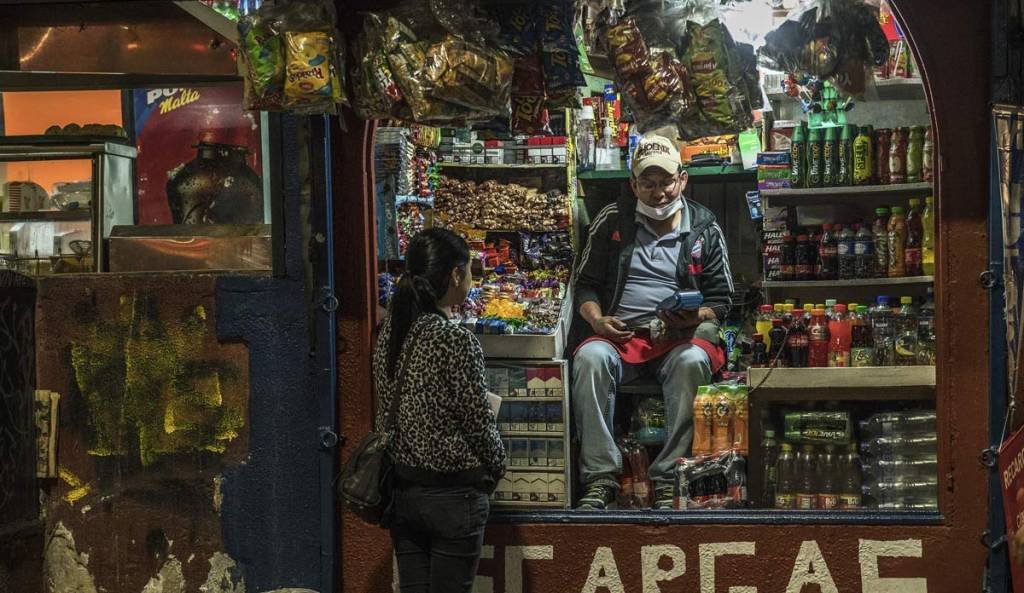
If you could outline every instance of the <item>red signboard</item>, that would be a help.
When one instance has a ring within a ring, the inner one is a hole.
[[[1014,591],[1024,591],[1024,428],[1021,428],[1005,441],[1000,449],[998,457],[998,466],[1002,490],[1006,531],[1009,542],[1011,571]]]

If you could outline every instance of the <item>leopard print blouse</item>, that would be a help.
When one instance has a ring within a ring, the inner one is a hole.
[[[434,314],[423,314],[414,323],[399,361],[399,373],[406,366],[405,386],[399,408],[399,427],[390,451],[395,462],[401,465],[443,473],[451,473],[482,467],[495,479],[502,475],[505,461],[505,451],[486,394],[484,358],[481,346],[471,331]],[[376,404],[375,429],[380,430],[389,411],[397,382],[387,371],[387,355],[392,325],[389,316],[381,326],[373,359]]]

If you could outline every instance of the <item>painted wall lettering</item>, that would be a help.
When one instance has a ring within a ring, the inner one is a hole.
[[[605,589],[612,593],[625,593],[625,589],[621,579],[612,549],[608,547],[599,547],[595,552],[588,576],[580,593],[595,593],[600,589]]]
[[[680,548],[673,545],[656,545],[652,546],[644,546],[641,550],[641,558],[643,593],[661,593],[658,583],[664,581],[671,581],[685,574],[686,568],[685,552]],[[664,558],[671,560],[671,568],[667,569],[661,568],[661,563]]]
[[[790,580],[785,593],[802,593],[806,585],[817,585],[822,593],[838,593],[838,589],[817,543],[812,540],[802,541],[799,553],[795,561]]]
[[[523,561],[528,560],[552,560],[554,556],[554,547],[549,545],[541,546],[510,546],[506,548],[505,559],[505,593],[524,593],[523,580]]]
[[[700,544],[698,550],[700,561],[700,593],[715,593],[716,589],[715,582],[715,561],[718,556],[733,555],[744,555],[753,556],[755,552],[755,542],[729,542],[725,543],[718,543]],[[734,586],[729,588],[729,593],[757,593],[757,588],[750,586]]]
[[[922,547],[921,540],[915,539],[882,541],[860,539],[859,544],[859,557],[862,585],[862,593],[927,593],[927,580],[923,578],[883,578],[879,576],[878,557],[917,558],[922,558]]]

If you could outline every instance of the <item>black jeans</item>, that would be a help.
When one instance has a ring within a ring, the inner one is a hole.
[[[402,593],[469,593],[472,589],[476,573],[489,510],[488,494],[474,487],[446,487],[403,485],[395,489],[393,522],[390,529],[398,565],[400,589]]]

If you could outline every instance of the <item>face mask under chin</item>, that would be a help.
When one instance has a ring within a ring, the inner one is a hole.
[[[683,204],[683,200],[680,196],[672,202],[664,206],[658,207],[653,207],[646,204],[642,200],[637,200],[637,208],[640,213],[654,220],[665,220],[672,216],[682,208]]]

